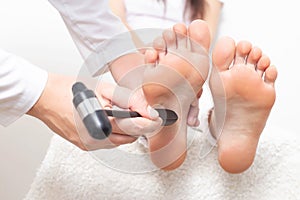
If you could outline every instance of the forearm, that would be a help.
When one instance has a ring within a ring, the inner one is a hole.
[[[223,3],[218,0],[206,0],[206,6],[205,13],[203,17],[203,21],[204,20],[207,22],[210,29],[211,35],[211,40],[214,40],[217,30],[218,25],[221,12],[223,4]]]
[[[36,118],[40,120],[46,124],[49,128],[57,134],[61,136],[81,148],[83,148],[82,144],[76,129],[73,113],[72,96],[71,90],[73,82],[75,84],[75,78],[69,77],[62,75],[55,74],[49,73],[49,77],[44,90],[37,102],[34,105],[27,113],[27,114]]]
[[[127,22],[127,19],[126,6],[124,2],[124,0],[109,0],[109,4],[112,11],[122,22],[127,29],[131,32],[132,38],[133,41],[136,46],[136,47],[140,48],[144,48],[145,46],[145,44],[143,42],[135,32],[130,26]]]
[[[112,125],[112,132],[107,140],[96,140],[89,135],[82,121],[74,108],[72,101],[73,100],[72,87],[76,81],[75,77],[71,77],[55,74],[50,74],[45,88],[42,94],[34,106],[29,110],[27,114],[39,119],[44,122],[47,126],[57,134],[84,150],[92,150],[104,148],[110,148],[135,141],[137,139],[136,135],[140,135],[143,133],[156,130],[160,127],[161,121],[157,117],[152,120],[148,118],[122,119],[109,118]],[[143,101],[135,95],[133,95],[133,101],[130,101],[130,91],[125,88],[119,88],[118,99],[114,100],[113,98],[116,91],[116,85],[107,83],[103,83],[96,88],[96,93],[102,107],[111,107],[112,105],[116,105],[125,109],[131,109],[137,111],[144,116],[149,116],[147,108],[147,102]]]

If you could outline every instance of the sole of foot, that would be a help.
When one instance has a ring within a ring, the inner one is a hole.
[[[275,67],[270,65],[270,59],[262,53],[261,49],[253,46],[248,41],[241,41],[236,45],[233,39],[225,37],[218,41],[213,51],[213,68],[210,79],[210,86],[215,106],[211,119],[211,129],[213,133],[218,139],[218,156],[219,162],[223,169],[231,173],[241,173],[250,167],[254,160],[260,136],[264,128],[276,97],[274,85],[277,75],[277,71]],[[225,109],[225,114],[221,116],[220,115]]]

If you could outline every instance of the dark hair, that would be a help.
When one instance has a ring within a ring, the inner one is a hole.
[[[205,8],[206,4],[205,0],[186,0],[184,11],[183,15],[189,19],[191,21],[196,19],[203,18],[203,17],[205,13]],[[164,5],[164,6],[168,6],[166,4],[166,0],[157,0],[159,1],[163,1]]]

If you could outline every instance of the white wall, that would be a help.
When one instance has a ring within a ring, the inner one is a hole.
[[[296,0],[277,1],[273,0],[254,0],[250,1],[234,0],[228,0],[224,10],[223,22],[220,28],[220,35],[231,35],[237,40],[246,39],[261,47],[271,58],[273,63],[278,67],[279,75],[276,86],[278,98],[267,125],[290,130],[294,133],[300,135],[299,119],[300,109],[300,91],[299,74],[300,70],[299,56],[300,36],[299,21],[300,17],[298,4]],[[82,61],[60,17],[46,0],[8,0],[2,2],[0,8],[0,47],[25,58],[37,65],[51,71],[67,74],[75,74],[81,65]],[[44,156],[52,134],[46,127],[36,120],[24,117],[8,128],[0,128],[0,199],[21,199],[28,189],[36,170]]]
[[[28,0],[24,1],[16,0],[10,0],[6,1],[1,1],[0,12],[0,48],[25,58],[29,61],[49,71],[65,74],[76,74],[82,63],[81,57],[73,43],[61,18],[54,8],[45,0]],[[48,128],[37,120],[29,117],[24,117],[15,123],[7,128],[0,127],[0,199],[10,200],[21,199],[27,192],[35,174],[36,170],[44,156],[48,146],[52,133]]]
[[[300,30],[299,21],[300,17],[298,1],[292,0],[281,1],[277,0],[227,0],[224,7],[224,11],[222,21],[220,27],[220,35],[225,35],[233,37],[236,41],[243,40],[249,40],[255,45],[261,47],[266,54],[270,57],[273,64],[278,68],[279,74],[276,82],[277,96],[277,100],[269,118],[268,125],[282,127],[280,128],[288,129],[300,137],[300,129],[299,122],[300,108],[299,104],[300,100],[300,64],[299,60],[300,48]]]

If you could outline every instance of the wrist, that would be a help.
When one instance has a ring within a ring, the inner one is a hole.
[[[61,101],[67,97],[71,97],[71,89],[72,85],[75,81],[65,76],[58,75],[56,74],[48,73],[48,78],[44,89],[36,103],[33,106],[27,113],[27,114],[35,117],[40,119],[49,115],[53,114],[52,110],[57,107]],[[69,91],[65,90],[69,88]]]
[[[48,93],[49,87],[49,80],[51,79],[52,75],[53,74],[48,73],[48,77],[44,88],[41,94],[35,103],[31,108],[26,114],[37,118],[40,118],[42,108],[43,108],[44,103],[43,103],[45,100],[45,96],[47,96],[46,93]]]

